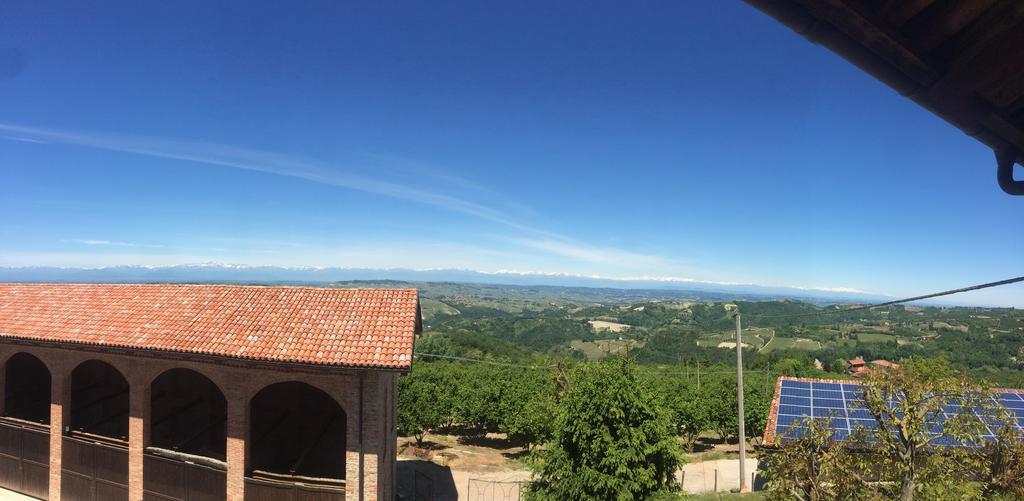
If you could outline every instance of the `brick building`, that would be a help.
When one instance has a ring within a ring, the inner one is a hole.
[[[848,361],[847,368],[847,373],[856,378],[862,378],[872,370],[880,369],[885,370],[899,368],[899,364],[882,359],[877,359],[870,362],[865,362],[862,358],[858,357]]]
[[[160,285],[0,284],[0,487],[47,499],[141,500],[252,499],[368,500],[394,498],[396,443],[396,375],[411,368],[413,341],[421,325],[417,291],[402,289],[349,289],[207,285]]]

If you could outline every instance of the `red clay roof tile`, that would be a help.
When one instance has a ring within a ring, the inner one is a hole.
[[[414,336],[420,324],[417,290],[413,289],[357,289],[212,285],[10,284],[0,284],[0,338],[14,338],[49,342],[113,346],[134,349],[206,354],[235,358],[290,363],[348,367],[374,367],[404,369],[411,367]]]

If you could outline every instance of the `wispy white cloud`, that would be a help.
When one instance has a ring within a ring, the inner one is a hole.
[[[473,180],[460,176],[422,161],[395,154],[372,154],[366,156],[376,169],[387,170],[405,177],[413,176],[414,177],[434,179],[456,188],[461,192],[471,192],[483,197],[492,202],[499,201],[501,206],[513,209],[518,213],[527,214],[537,214],[532,208],[510,199],[502,194]]]
[[[847,287],[814,287],[796,286],[792,288],[803,290],[807,290],[827,292],[831,292],[854,293],[865,294],[869,292],[855,288]]]
[[[562,238],[558,239],[552,238],[541,239],[519,238],[510,238],[509,241],[520,245],[589,263],[606,265],[611,264],[627,264],[634,267],[645,268],[656,266],[666,266],[671,265],[665,259],[656,256],[643,254],[615,248],[594,246],[576,242]]]
[[[324,162],[299,156],[221,144],[179,140],[156,137],[104,133],[66,131],[0,123],[0,130],[36,141],[73,145],[105,150],[180,160],[289,177],[425,204],[498,223],[529,237],[518,240],[519,244],[552,254],[594,264],[629,263],[632,267],[665,266],[665,261],[655,257],[618,249],[591,246],[513,219],[510,215],[494,207],[446,194],[330,168]],[[412,160],[391,156],[377,156],[377,161],[392,164],[397,170],[443,179],[448,182],[494,198],[494,193],[473,182]],[[531,212],[520,206],[520,212]]]
[[[15,141],[33,143],[39,144],[43,144],[46,142],[44,141],[27,137],[15,136],[4,135],[0,135],[0,139],[3,139]]]
[[[450,195],[334,169],[320,161],[299,156],[214,143],[198,142],[155,137],[102,133],[84,133],[0,123],[0,130],[35,141],[66,144],[149,156],[187,161],[302,179],[313,182],[356,190],[429,205],[480,218],[534,234],[548,234],[546,232],[514,220],[501,211],[489,206]]]
[[[115,241],[95,239],[69,239],[62,242],[80,244],[92,246],[132,247],[137,248],[162,248],[165,246],[158,244],[151,244]]]

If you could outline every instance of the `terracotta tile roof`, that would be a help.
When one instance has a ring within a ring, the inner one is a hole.
[[[357,289],[210,285],[0,284],[0,338],[14,338],[59,343],[70,343],[201,354],[253,360],[346,367],[410,368],[414,336],[420,325],[418,293],[415,289]]]
[[[895,363],[883,359],[879,359],[870,362],[870,364],[886,368],[900,368],[899,364]]]

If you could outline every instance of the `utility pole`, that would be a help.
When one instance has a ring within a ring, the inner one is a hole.
[[[739,446],[739,472],[740,492],[749,492],[749,488],[747,485],[745,473],[745,440],[744,394],[743,373],[742,350],[741,327],[741,319],[738,303],[735,310],[736,347],[737,363],[737,385]]]

